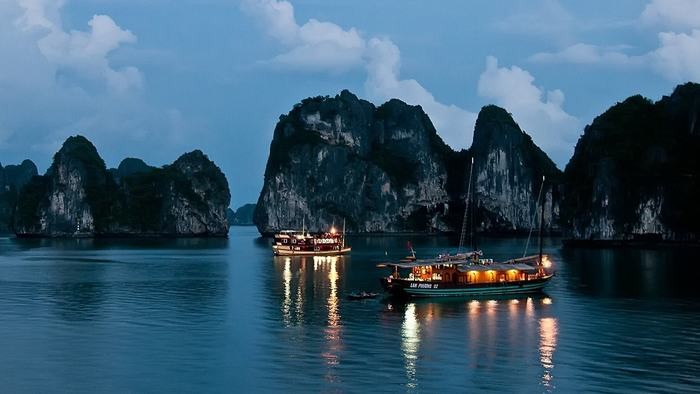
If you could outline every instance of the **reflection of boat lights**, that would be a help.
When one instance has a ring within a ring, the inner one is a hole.
[[[468,303],[468,309],[470,314],[474,314],[478,313],[480,306],[480,302],[476,300],[473,300]]]
[[[552,267],[552,263],[548,256],[543,256],[542,261],[542,266],[547,269]]]
[[[416,316],[415,304],[412,303],[406,306],[406,310],[404,316],[404,320],[402,324],[402,343],[401,345],[405,361],[406,376],[408,380],[407,386],[412,389],[417,387],[416,367],[416,363],[418,356],[418,352],[420,340],[419,334],[420,332],[420,326]]]
[[[284,300],[282,305],[283,319],[286,326],[290,324],[291,290],[291,259],[287,257],[284,262],[283,280],[284,284]]]
[[[542,299],[542,303],[546,305],[551,305],[552,303],[552,302],[551,298],[547,297],[546,297]]]
[[[336,381],[337,377],[334,370],[339,363],[338,354],[341,346],[340,337],[340,315],[338,309],[339,305],[337,285],[337,281],[339,277],[336,265],[338,257],[328,257],[326,261],[330,262],[328,277],[329,281],[329,294],[327,302],[328,312],[328,326],[325,330],[325,337],[328,343],[328,350],[322,354],[329,369],[325,378],[331,381]]]
[[[498,303],[496,300],[490,300],[486,302],[486,312],[489,317],[490,315],[490,317],[495,315]]]
[[[302,258],[300,264],[298,274],[297,294],[296,299],[295,312],[296,323],[298,324],[303,321],[303,307],[304,301],[303,292],[305,288],[305,277],[304,273],[306,264],[306,258]]]
[[[339,321],[338,306],[337,286],[338,274],[336,267],[337,258],[331,260],[330,269],[328,279],[329,277],[330,292],[328,300],[328,322],[330,326],[337,326]]]
[[[556,348],[557,336],[558,332],[557,321],[555,318],[542,318],[540,321],[540,344],[539,348],[541,364],[544,370],[541,383],[547,391],[551,391],[554,388],[552,371],[554,367],[553,360],[553,355]]]
[[[516,299],[514,299],[509,302],[509,312],[511,316],[510,317],[509,322],[510,324],[514,324],[518,313],[518,307],[519,301]]]

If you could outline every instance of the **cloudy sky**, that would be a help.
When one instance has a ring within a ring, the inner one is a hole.
[[[44,171],[65,137],[79,133],[91,138],[109,166],[115,166],[126,156],[141,157],[154,166],[169,163],[186,151],[201,148],[224,170],[231,186],[233,207],[257,200],[273,129],[278,117],[306,96],[333,95],[346,88],[378,105],[394,96],[425,108],[443,139],[456,150],[470,145],[476,115],[482,106],[491,103],[505,107],[557,164],[563,169],[584,126],[609,106],[635,93],[655,99],[670,93],[677,83],[700,80],[700,0],[528,1],[448,0],[437,2],[405,0],[362,1],[188,0],[0,0],[0,164],[13,164],[30,157]]]

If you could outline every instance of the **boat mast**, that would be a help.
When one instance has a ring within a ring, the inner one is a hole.
[[[305,235],[305,216],[303,216],[302,221],[302,235]]]
[[[540,186],[536,201],[535,200],[534,211],[531,217],[530,227],[527,240],[522,257],[526,257],[528,251],[532,233],[534,228],[535,222],[537,218],[537,205],[540,201],[542,194],[544,183],[544,175],[543,180]]]
[[[458,249],[458,253],[460,253],[463,247],[464,243],[464,239],[466,231],[466,227],[470,200],[471,188],[474,159],[472,155],[469,175],[468,188],[462,226],[459,245]],[[470,229],[470,236],[472,245],[473,247],[473,235]]]
[[[345,245],[345,225],[346,221],[344,217],[343,223],[342,238],[342,245],[341,249],[344,249]]]
[[[539,265],[542,265],[543,255],[543,238],[544,216],[544,210],[545,206],[546,194],[542,196],[541,206],[540,217],[539,240]],[[542,189],[545,181],[545,177],[543,174],[542,181]]]

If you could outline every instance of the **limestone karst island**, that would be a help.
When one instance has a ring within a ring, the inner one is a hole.
[[[700,72],[700,0],[305,1],[301,0],[157,1],[0,0],[0,393],[446,393],[700,393]]]

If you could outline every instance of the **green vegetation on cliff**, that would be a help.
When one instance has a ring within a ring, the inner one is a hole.
[[[75,136],[67,139],[60,150],[55,154],[53,162],[45,176],[35,176],[22,191],[17,203],[14,227],[17,234],[24,236],[68,236],[75,233],[101,235],[128,235],[151,234],[176,235],[192,234],[207,235],[227,233],[225,210],[230,198],[228,184],[220,169],[198,150],[183,155],[172,164],[159,168],[150,167],[138,159],[125,159],[117,170],[107,170],[103,161],[90,141],[81,136]],[[119,176],[119,184],[114,178]]]
[[[613,222],[615,234],[624,237],[632,233],[639,224],[644,205],[651,201],[661,206],[660,222],[664,226],[653,231],[681,238],[700,234],[700,208],[697,203],[700,199],[700,160],[697,153],[700,149],[700,126],[696,121],[700,115],[700,84],[688,83],[676,88],[671,96],[655,102],[641,96],[633,96],[613,106],[587,126],[583,136],[579,139],[573,156],[565,170],[565,198],[562,207],[562,217],[566,226],[577,226],[580,233],[598,218],[607,217]]]

